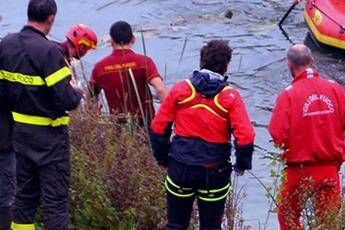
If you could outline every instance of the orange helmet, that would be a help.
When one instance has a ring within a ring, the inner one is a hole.
[[[89,28],[86,26],[82,24],[79,24],[72,26],[68,32],[67,31],[66,37],[76,48],[76,50],[79,56],[83,56],[88,51],[91,49],[95,49],[97,45],[97,37],[95,33]]]

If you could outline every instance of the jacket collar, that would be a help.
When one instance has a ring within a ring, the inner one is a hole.
[[[112,53],[113,54],[124,54],[133,53],[135,52],[131,49],[114,49]]]
[[[31,31],[36,33],[47,39],[45,34],[41,31],[40,31],[33,27],[28,25],[25,25],[21,31]]]
[[[202,69],[198,72],[205,73],[207,73],[209,75],[210,79],[217,79],[222,80],[225,78],[220,74],[207,69]]]
[[[319,73],[314,69],[312,68],[308,68],[306,69],[301,73],[299,75],[295,76],[292,82],[293,83],[301,79],[311,78],[315,77],[319,77]]]
[[[219,92],[223,90],[223,88],[227,86],[228,84],[224,78],[220,75],[208,70],[205,70],[201,71],[194,71],[192,76],[190,80],[195,89],[207,98],[211,98],[218,94]]]

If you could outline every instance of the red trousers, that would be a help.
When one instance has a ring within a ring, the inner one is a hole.
[[[286,179],[283,183],[280,193],[280,200],[278,206],[278,218],[281,230],[298,230],[302,229],[300,221],[301,213],[305,206],[307,199],[311,202],[315,211],[316,223],[326,224],[328,226],[335,226],[337,215],[340,209],[341,200],[340,195],[340,185],[338,171],[340,166],[334,164],[334,165],[292,166],[286,168]]]

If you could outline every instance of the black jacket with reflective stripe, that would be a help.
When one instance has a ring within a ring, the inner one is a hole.
[[[5,82],[6,93],[5,97],[10,107],[11,111],[22,114],[36,116],[51,118],[53,120],[66,115],[66,111],[74,109],[77,107],[81,99],[81,95],[72,88],[69,83],[71,78],[69,69],[66,66],[63,54],[60,49],[55,43],[48,40],[43,33],[29,26],[25,26],[21,32],[7,35],[0,43],[0,81]]]

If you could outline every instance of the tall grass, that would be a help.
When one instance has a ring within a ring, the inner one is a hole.
[[[163,182],[166,172],[157,166],[150,150],[144,129],[136,125],[135,121],[126,123],[119,123],[116,116],[100,117],[85,108],[71,113],[72,121],[70,127],[72,174],[70,193],[70,201],[71,229],[95,230],[132,229],[163,229],[166,221],[166,203]],[[225,220],[223,229],[248,229],[243,220],[241,202],[245,196],[243,187],[238,187],[237,177],[234,177],[232,194],[227,199],[225,214]],[[196,211],[192,219],[190,229],[197,229],[198,223]]]
[[[71,225],[75,229],[159,229],[163,227],[165,219],[165,196],[162,182],[165,173],[156,166],[148,145],[144,130],[134,124],[130,125],[118,123],[116,117],[100,118],[87,111],[78,110],[72,114],[73,121],[70,127],[71,131],[72,161],[71,206]]]

